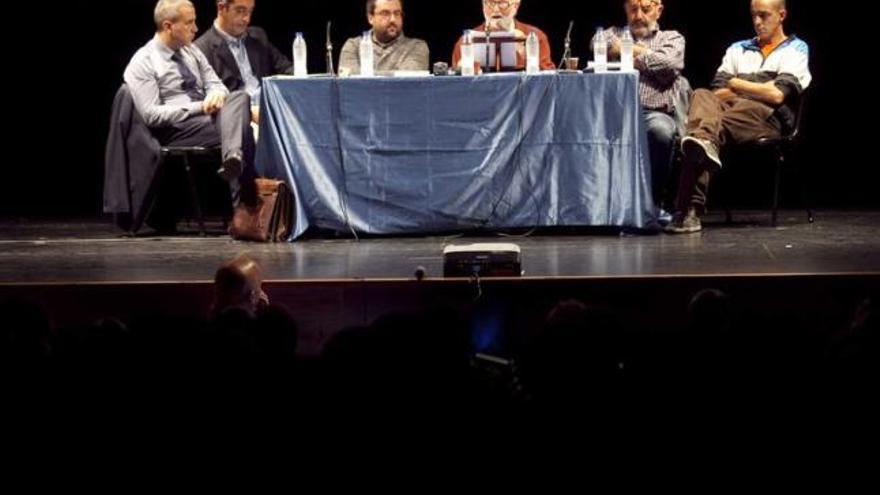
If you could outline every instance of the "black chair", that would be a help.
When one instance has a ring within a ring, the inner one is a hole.
[[[190,160],[195,157],[204,156],[216,157],[219,164],[220,149],[215,147],[189,146],[163,146],[161,149],[161,157],[160,169],[168,164],[169,159],[176,158],[180,159],[184,169],[186,176],[190,202],[190,207],[199,227],[199,235],[203,237],[206,236],[206,231],[202,206],[202,201],[199,192],[198,183]],[[224,216],[224,227],[226,220]]]
[[[792,160],[792,156],[801,138],[805,104],[809,92],[806,90],[801,93],[797,106],[794,125],[791,131],[777,138],[763,138],[753,142],[739,144],[724,154],[741,157],[769,156],[775,163],[771,223],[774,228],[777,224],[779,196],[783,169],[788,163],[798,175],[802,202],[806,210],[808,223],[813,223],[814,219],[802,167],[795,165]],[[732,223],[732,216],[728,201],[724,201],[726,214],[726,223]],[[726,171],[727,167],[722,170]]]
[[[112,105],[110,126],[105,154],[104,199],[104,212],[113,215],[117,225],[133,237],[138,232],[154,207],[161,184],[171,162],[182,163],[186,179],[192,214],[198,222],[200,235],[206,235],[201,197],[192,161],[194,157],[216,155],[216,166],[220,165],[220,149],[195,146],[162,146],[146,125],[136,109],[130,91],[124,83],[117,92]]]

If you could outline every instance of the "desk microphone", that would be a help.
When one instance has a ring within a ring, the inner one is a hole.
[[[566,60],[571,57],[571,50],[570,46],[571,42],[571,34],[573,27],[573,19],[569,25],[566,36],[564,42],[564,50],[563,55],[558,68],[562,69],[566,68]]]
[[[328,75],[333,76],[335,75],[333,59],[333,47],[331,39],[331,21],[328,21],[326,31],[326,57],[327,71]]]

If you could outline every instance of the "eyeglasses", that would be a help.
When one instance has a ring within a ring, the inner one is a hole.
[[[250,8],[243,6],[233,6],[230,10],[235,14],[239,16],[253,15],[254,8]]]
[[[383,19],[387,20],[393,17],[400,19],[404,18],[403,17],[403,11],[399,10],[393,11],[383,10],[378,12],[377,11],[374,15]]]
[[[483,2],[484,6],[501,10],[506,10],[512,5],[519,2],[514,1],[504,0],[484,0]]]
[[[648,15],[654,12],[654,11],[661,3],[657,0],[632,0],[627,7],[630,12],[635,13],[641,10],[644,14]]]

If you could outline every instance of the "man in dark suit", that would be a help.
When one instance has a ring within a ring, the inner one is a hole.
[[[217,0],[217,17],[211,29],[199,37],[194,43],[204,54],[229,91],[244,90],[250,95],[253,121],[257,122],[259,118],[258,108],[262,77],[292,72],[292,62],[270,43],[264,30],[250,25],[255,5],[255,0]]]

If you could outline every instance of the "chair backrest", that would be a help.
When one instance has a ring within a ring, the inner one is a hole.
[[[692,87],[688,79],[683,76],[679,76],[679,86],[674,96],[674,114],[678,135],[684,137],[686,133],[689,109],[693,91]]]
[[[801,132],[801,127],[804,113],[805,105],[809,92],[809,87],[803,90],[799,96],[795,111],[795,118],[793,127],[790,133],[786,137],[789,141],[793,141],[798,138]]]

